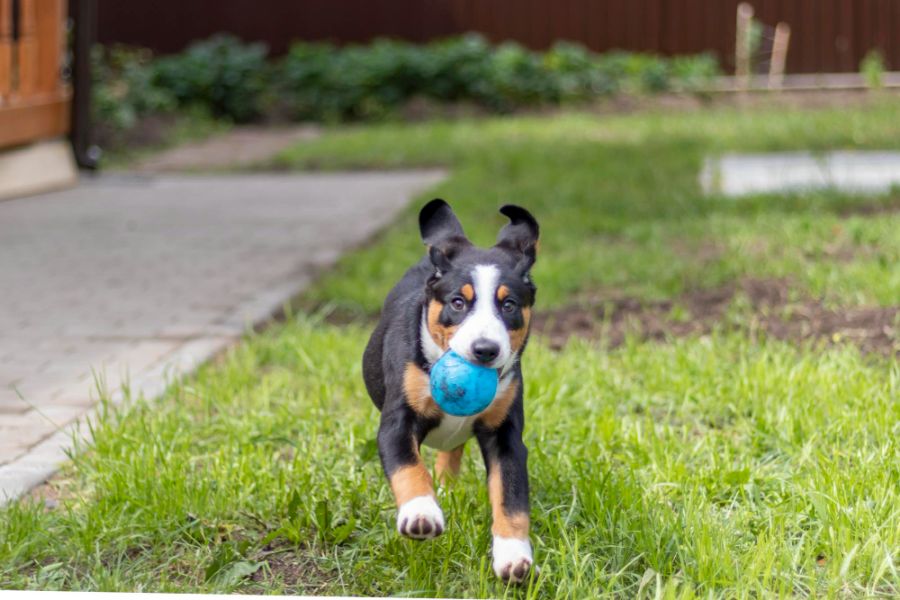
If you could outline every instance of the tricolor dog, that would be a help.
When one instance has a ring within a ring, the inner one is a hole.
[[[398,505],[397,530],[407,537],[423,541],[440,535],[445,527],[444,515],[436,500],[432,479],[419,451],[422,444],[438,449],[436,472],[441,480],[458,472],[465,441],[474,436],[485,460],[493,521],[492,559],[495,573],[505,581],[524,581],[534,563],[529,536],[529,492],[526,448],[523,443],[523,382],[520,361],[526,346],[536,289],[529,274],[535,261],[539,232],[538,223],[528,211],[512,204],[499,209],[510,221],[499,233],[496,245],[487,249],[476,248],[467,238],[459,221],[447,203],[436,198],[419,212],[420,232],[428,254],[405,274],[386,298],[381,317],[363,355],[363,375],[368,392],[381,414],[378,442],[380,459]],[[497,369],[499,378],[496,395],[485,410],[468,418],[444,413],[430,395],[429,368],[450,348],[470,362]]]

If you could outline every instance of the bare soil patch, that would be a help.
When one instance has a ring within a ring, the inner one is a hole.
[[[665,93],[654,95],[621,95],[599,99],[587,105],[588,110],[603,115],[627,114],[651,111],[678,112],[694,112],[716,108],[764,109],[777,108],[796,110],[808,110],[838,108],[856,108],[869,106],[885,97],[896,97],[897,92],[890,90],[880,94],[874,94],[868,90],[821,90],[786,90],[774,92],[760,91],[743,94],[724,92],[714,92],[707,94],[675,93]]]
[[[259,585],[264,589],[268,589],[273,582],[278,582],[284,586],[284,592],[289,594],[306,595],[315,595],[323,593],[329,582],[334,579],[334,574],[325,570],[314,560],[303,555],[299,549],[287,547],[280,547],[272,551],[265,556],[266,567],[258,571],[251,576],[251,581]]]
[[[204,140],[183,144],[142,159],[130,167],[136,172],[150,173],[205,171],[249,167],[266,161],[282,150],[300,141],[314,139],[320,136],[322,130],[316,125],[291,125],[289,126],[246,126],[236,127],[224,134],[216,135]]]
[[[861,216],[875,216],[885,214],[891,214],[900,211],[900,194],[894,194],[885,200],[878,202],[870,202],[862,203],[847,207],[839,211],[840,216],[844,217]]]
[[[830,345],[852,342],[865,352],[900,357],[900,306],[884,307],[828,308],[820,301],[808,298],[796,298],[788,281],[780,279],[746,279],[738,283],[708,290],[689,292],[674,300],[647,302],[632,298],[595,299],[583,304],[540,313],[535,318],[533,330],[544,337],[553,348],[559,349],[573,336],[599,340],[610,347],[618,347],[630,334],[645,339],[662,341],[670,338],[706,334],[718,327],[746,330],[752,334],[762,333],[781,340],[798,343],[818,343]],[[742,313],[739,319],[729,320],[729,310],[733,302],[746,302],[750,314]]]
[[[158,146],[165,143],[167,136],[178,120],[177,114],[152,114],[139,119],[134,126],[125,130],[118,129],[107,123],[102,122],[96,123],[93,127],[94,141],[103,148],[124,148],[137,149]]]

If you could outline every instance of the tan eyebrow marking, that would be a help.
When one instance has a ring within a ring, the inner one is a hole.
[[[510,292],[509,288],[504,285],[500,285],[497,291],[497,297],[499,301],[503,301],[507,297],[509,296]]]
[[[428,328],[432,338],[439,347],[444,350],[448,348],[450,340],[458,328],[458,325],[448,326],[442,325],[439,321],[440,314],[444,305],[436,300],[432,300],[428,306],[427,321]]]
[[[474,298],[474,289],[472,285],[467,283],[461,287],[461,292],[464,298],[470,303]]]

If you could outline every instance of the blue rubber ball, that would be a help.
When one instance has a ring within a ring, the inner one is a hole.
[[[430,375],[431,394],[438,406],[447,413],[456,416],[470,416],[479,413],[489,406],[495,396],[498,384],[498,370],[471,363],[451,349],[443,355],[432,367]]]

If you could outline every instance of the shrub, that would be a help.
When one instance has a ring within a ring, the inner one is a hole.
[[[421,56],[418,62],[421,69],[422,86],[420,94],[441,101],[455,101],[473,99],[488,96],[488,88],[486,84],[491,69],[490,62],[492,57],[493,49],[481,35],[469,34],[464,36],[433,42],[417,53]]]
[[[884,74],[886,70],[886,66],[882,54],[877,50],[872,50],[865,55],[860,64],[860,71],[868,87],[875,90],[883,88],[884,83]]]
[[[148,114],[172,111],[176,105],[176,99],[169,89],[160,86],[155,82],[152,55],[148,50],[116,46],[105,48],[97,46],[92,53],[92,108],[94,121],[111,130],[118,131],[129,129],[135,126],[140,117]]]
[[[618,83],[610,73],[602,69],[597,60],[595,55],[582,46],[566,42],[559,42],[543,56],[543,64],[550,74],[555,77],[560,101],[580,101],[589,99],[596,96],[608,95],[614,93],[618,90]]]
[[[491,56],[486,73],[486,81],[477,99],[492,109],[506,111],[520,106],[537,105],[557,101],[559,97],[559,89],[555,78],[543,66],[539,56],[516,43],[509,42],[499,45]]]
[[[192,45],[183,53],[158,59],[156,67],[156,82],[171,91],[181,105],[199,104],[207,107],[214,115],[240,122],[251,121],[263,112],[264,95],[269,86],[267,55],[267,48],[263,43],[245,44],[235,37],[222,34]]]
[[[706,91],[712,88],[715,78],[720,75],[719,63],[711,53],[704,53],[699,55],[689,56],[679,56],[671,59],[671,75],[674,89],[685,92],[699,92]]]
[[[494,111],[506,111],[525,106],[583,101],[620,92],[639,93],[656,93],[669,90],[695,91],[708,85],[718,71],[715,59],[708,55],[667,60],[653,55],[616,52],[597,56],[578,44],[560,42],[545,54],[536,53],[512,42],[492,47],[480,36],[471,34],[421,46],[379,39],[369,46],[350,46],[339,48],[325,44],[298,43],[294,45],[279,66],[277,78],[289,111],[295,118],[328,120],[380,118],[386,115],[412,97],[422,96],[439,101],[474,101]]]
[[[384,115],[423,88],[426,56],[411,45],[387,40],[379,40],[368,46],[350,46],[340,49],[324,44],[294,44],[282,62],[278,73],[279,87],[290,95],[289,110],[295,117],[331,120],[347,118],[376,118]]]
[[[295,43],[284,58],[272,66],[267,61],[267,48],[261,44],[245,44],[233,36],[220,35],[193,45],[181,54],[161,58],[152,64],[147,53],[137,53],[115,69],[98,65],[96,73],[101,82],[97,95],[98,111],[125,125],[148,106],[199,106],[217,116],[242,123],[259,117],[277,97],[281,109],[295,119],[333,121],[383,118],[417,95],[441,102],[472,101],[494,111],[509,111],[520,107],[586,101],[600,96],[621,93],[657,93],[667,91],[696,91],[705,89],[719,72],[716,60],[709,55],[667,59],[648,54],[617,52],[598,55],[577,44],[561,42],[542,54],[510,42],[493,47],[480,35],[471,34],[420,45],[381,39],[367,45],[336,46],[318,43]],[[122,80],[128,81],[127,93],[120,90]]]

